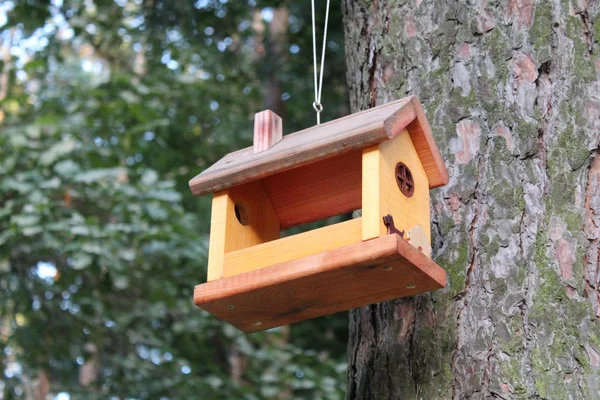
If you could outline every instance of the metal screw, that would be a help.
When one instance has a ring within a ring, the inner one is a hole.
[[[392,270],[392,266],[391,266],[387,265],[389,266],[384,266],[382,269],[385,271],[390,271]]]
[[[412,289],[416,288],[416,285],[414,283],[410,283],[406,285],[407,290],[408,289]]]
[[[255,326],[259,326],[262,325],[262,322],[260,321],[257,321],[253,322],[254,327]]]
[[[234,305],[227,305],[227,308],[231,310],[233,310],[235,308]]]

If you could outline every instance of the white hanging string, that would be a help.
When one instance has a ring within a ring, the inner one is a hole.
[[[317,75],[317,60],[316,39],[315,16],[315,4],[314,0],[311,0],[312,22],[313,55],[314,67],[314,78],[315,100],[313,103],[313,107],[316,112],[317,124],[320,124],[320,114],[323,110],[323,107],[321,103],[322,86],[323,78],[323,72],[325,60],[325,55],[327,32],[330,0],[327,0],[323,37],[322,50],[319,77]]]

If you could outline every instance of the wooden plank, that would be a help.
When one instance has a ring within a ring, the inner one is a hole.
[[[440,187],[446,185],[449,181],[448,173],[442,156],[436,143],[432,133],[431,128],[418,98],[414,96],[410,98],[416,118],[409,124],[406,127],[410,134],[413,143],[428,177],[430,188]]]
[[[447,172],[430,130],[419,102],[415,97],[408,97],[403,99],[357,113],[284,136],[280,142],[267,151],[255,154],[252,147],[229,154],[189,182],[192,193],[196,196],[211,192],[215,192],[253,180],[259,179],[317,161],[374,145],[393,137],[410,125],[410,133],[415,132],[419,154],[426,166],[431,188],[445,185],[448,180]]]
[[[405,238],[412,246],[417,248],[424,254],[430,258],[432,257],[432,250],[430,238],[428,238],[423,229],[419,226],[416,226],[405,233]]]
[[[226,190],[213,195],[211,215],[211,221],[209,243],[209,251],[207,273],[207,280],[209,281],[223,277],[223,263],[225,251],[227,218],[228,209],[234,207]]]
[[[380,158],[379,145],[374,145],[363,150],[362,165],[362,240],[372,239],[380,236],[380,225],[382,221],[379,219],[380,211],[380,196],[379,192],[380,188]]]
[[[272,111],[270,110],[265,110],[255,114],[254,127],[253,152],[254,154],[262,152],[267,150],[282,139],[282,134],[283,130],[281,117]]]
[[[279,219],[282,229],[301,224],[352,211],[361,208],[361,151],[355,151],[344,155],[331,158],[313,163],[268,177],[263,180],[268,194]]]
[[[253,332],[350,309],[445,287],[446,275],[444,270],[397,235],[393,234],[300,259],[196,286],[194,292],[195,304],[221,319],[246,332]]]
[[[393,216],[396,229],[407,231],[419,225],[430,241],[430,203],[428,179],[407,129],[394,138],[379,144],[378,149],[370,148],[363,153],[363,197],[362,218],[363,222],[362,239],[366,240],[387,235],[387,228],[383,222],[383,217],[389,214]],[[415,184],[414,194],[410,197],[405,196],[400,190],[396,182],[395,169],[398,162],[402,162],[411,170]]]
[[[338,248],[361,241],[361,230],[362,224],[359,218],[332,225],[246,248],[225,254],[223,266],[223,276],[228,277],[263,268],[268,266],[286,262],[298,258],[320,253]]]
[[[261,181],[255,181],[244,185],[238,186],[229,190],[215,194],[212,207],[211,227],[207,281],[222,278],[224,274],[223,264],[226,253],[256,245],[279,238],[280,232],[280,225],[272,205]],[[243,225],[236,216],[236,203],[238,207],[238,213],[247,224]]]

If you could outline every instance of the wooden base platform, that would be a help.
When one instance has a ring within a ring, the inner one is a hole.
[[[396,234],[374,239],[233,276],[215,280],[196,286],[194,292],[194,303],[217,317],[245,332],[249,333],[371,304],[443,288],[446,281],[446,272],[438,265]]]

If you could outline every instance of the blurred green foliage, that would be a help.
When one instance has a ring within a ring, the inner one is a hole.
[[[228,152],[251,145],[253,114],[268,106],[283,116],[285,134],[313,124],[312,57],[309,2],[119,0],[3,1],[0,7],[0,164],[0,365],[5,376],[0,385],[1,399],[30,398],[46,394],[57,398],[244,399],[342,399],[345,386],[346,313],[250,335],[243,334],[192,305],[192,287],[205,279],[211,196],[193,198],[186,181]],[[325,121],[347,113],[341,13],[334,2],[331,12],[324,93]]]

